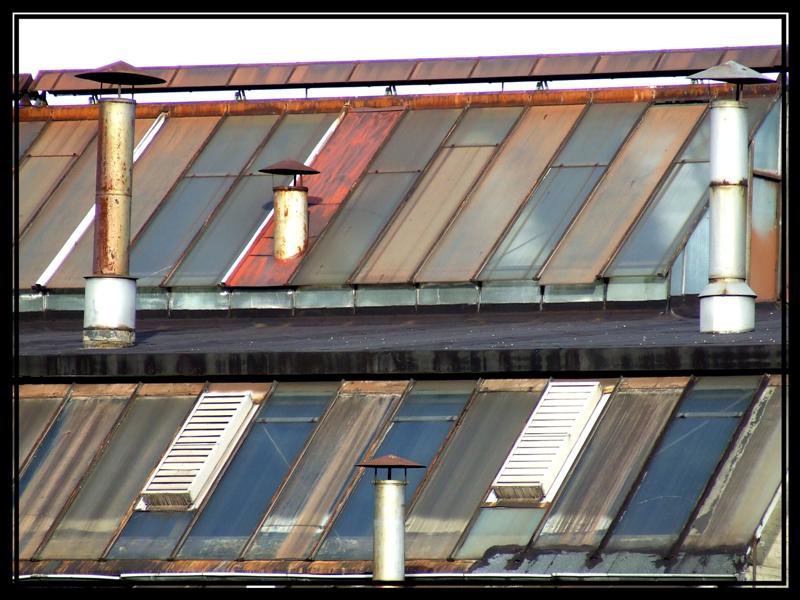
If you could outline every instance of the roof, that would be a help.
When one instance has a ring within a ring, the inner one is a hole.
[[[601,53],[532,55],[489,57],[300,63],[153,67],[140,69],[145,73],[165,79],[165,83],[147,91],[180,91],[262,89],[287,87],[354,86],[417,83],[439,83],[509,81],[537,79],[573,79],[645,76],[655,73],[665,76],[687,75],[732,59],[760,71],[782,70],[788,63],[788,53],[784,57],[781,46],[752,46],[733,48],[713,48]],[[97,87],[75,77],[81,70],[49,71],[40,71],[33,86],[36,90],[62,94],[84,93]]]

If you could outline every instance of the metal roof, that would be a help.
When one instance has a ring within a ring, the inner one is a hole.
[[[635,77],[657,74],[661,76],[687,75],[732,59],[759,71],[779,71],[786,67],[781,46],[752,46],[746,47],[575,54],[560,54],[519,56],[303,63],[152,67],[140,69],[143,73],[164,79],[166,83],[136,90],[137,92],[263,89],[300,87],[391,85],[418,83],[444,83]],[[81,70],[46,70],[39,73],[32,87],[37,90],[57,94],[88,94],[97,86],[77,78]]]

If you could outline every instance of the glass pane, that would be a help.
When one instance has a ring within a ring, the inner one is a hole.
[[[159,285],[213,209],[220,201],[234,181],[236,177],[199,177],[183,179],[166,201],[162,209],[137,241],[133,245],[130,252],[130,274],[139,278],[137,285],[145,287]]]
[[[419,171],[423,169],[439,146],[461,112],[461,109],[449,109],[445,110],[412,110],[408,112],[377,156],[370,167],[370,172],[382,172]]]
[[[539,397],[539,393],[523,392],[483,392],[474,399],[459,426],[445,448],[407,519],[406,554],[409,559],[425,559],[445,558],[450,554],[475,511],[483,500],[488,488],[505,460],[510,449],[531,413]]]
[[[676,167],[662,190],[648,207],[645,213],[605,274],[612,276],[641,276],[663,274],[669,269],[667,262],[671,259],[684,236],[689,223],[694,223],[706,204],[710,177],[709,163],[686,163]]]
[[[337,117],[337,113],[311,113],[307,114],[286,114],[270,137],[267,143],[258,153],[246,172],[254,175],[258,170],[284,159],[291,159],[304,163],[323,136]],[[272,187],[270,183],[268,190]]]
[[[385,419],[389,409],[399,395],[393,394],[340,393],[306,449],[300,461],[267,518],[247,558],[306,558],[325,527],[344,488],[350,481],[359,461]]]
[[[17,454],[20,465],[25,461],[45,427],[49,423],[62,401],[61,397],[53,397],[49,398],[24,398],[19,400],[19,446],[17,450]]]
[[[526,279],[535,276],[604,172],[605,167],[560,167],[551,169],[537,187],[479,276],[481,280],[505,280]]]
[[[780,116],[781,104],[779,99],[775,104],[759,128],[754,138],[755,144],[753,162],[754,169],[759,169],[776,172],[780,172]]]
[[[75,159],[71,155],[70,156],[30,157],[19,171],[19,191],[18,214],[20,233],[32,217],[34,212],[49,195],[62,176]]]
[[[426,466],[430,464],[453,426],[455,417],[460,413],[472,390],[473,383],[449,382],[436,382],[431,384],[416,386],[406,399],[395,417],[395,421],[374,456],[378,457],[390,454],[402,457]],[[372,469],[364,469],[357,485],[337,519],[315,558],[320,559],[372,559],[374,496]],[[425,474],[425,469],[412,469],[407,471],[407,485],[405,491],[406,506],[410,502]]]
[[[238,175],[249,161],[258,146],[264,139],[278,119],[278,115],[247,115],[245,116],[230,116],[226,118],[189,169],[187,175]]]
[[[428,254],[430,248],[439,238],[443,229],[452,218],[453,213],[494,152],[494,147],[470,147],[466,148],[445,148],[435,159],[415,190],[396,215],[394,220],[384,234],[355,279],[355,283],[379,283],[390,282],[397,283],[410,281],[418,265]]]
[[[130,517],[121,535],[117,540],[108,555],[109,559],[131,558],[150,559],[165,559],[170,556],[178,540],[188,525],[193,515],[193,512],[154,512],[136,511]]]
[[[27,153],[31,156],[76,156],[81,154],[89,142],[97,133],[97,122],[92,120],[85,121],[49,121],[46,129],[34,142]]]
[[[368,250],[418,177],[418,173],[387,173],[383,174],[369,174],[364,177],[352,195],[342,207],[339,215],[303,262],[291,283],[299,285],[344,284],[356,268],[362,257]]]
[[[83,485],[79,494],[67,512],[41,554],[42,558],[99,558],[130,506],[188,414],[196,399],[195,395],[179,397],[140,396],[135,398],[123,422],[112,438],[102,458]]]
[[[590,106],[553,164],[559,166],[585,166],[608,165],[633,127],[647,107],[647,103],[611,103],[609,104],[594,104]]]
[[[516,508],[497,507],[480,509],[478,516],[461,548],[456,552],[454,559],[480,559],[491,546],[506,546],[510,545],[525,546],[529,541],[546,511],[544,508]]]
[[[28,122],[20,122],[17,141],[17,155],[19,160],[21,160],[23,156],[47,123],[47,121],[30,121]]]
[[[689,161],[708,162],[710,159],[710,115],[706,113],[687,146],[682,153],[679,159],[681,161]]]
[[[686,244],[684,254],[684,287],[683,294],[699,294],[708,283],[709,251],[709,213],[707,209]]]
[[[415,281],[446,282],[470,281],[517,210],[525,201],[560,145],[584,109],[583,105],[562,106],[531,107],[522,118],[467,200],[423,267],[415,276]]]
[[[506,136],[522,111],[522,107],[501,107],[499,108],[470,108],[446,143],[449,146],[494,145],[500,144]]]
[[[705,105],[659,105],[650,107],[637,128],[608,169],[606,176],[567,233],[541,276],[542,284],[580,284],[594,281],[647,201],[703,113]]]
[[[617,394],[612,396],[594,433],[557,499],[535,543],[536,548],[558,549],[563,548],[595,548],[599,544],[618,511],[677,402],[688,379],[683,377],[672,389],[661,389],[650,387],[641,382],[623,381]]]
[[[38,447],[30,464],[20,479],[19,490],[19,538],[20,558],[29,558],[42,540],[74,490],[100,447],[102,442],[119,416],[128,398],[122,397],[72,397],[61,412],[42,443]]]
[[[212,130],[219,117],[195,117],[173,118],[167,119],[146,151],[134,165],[133,177],[134,181],[131,208],[131,240],[135,237],[143,225],[166,195]],[[48,284],[53,288],[83,287],[85,283],[84,276],[91,273],[93,248],[94,228],[92,224]]]
[[[742,417],[691,417],[692,412],[701,413],[717,412],[746,405],[745,393],[751,397],[754,389],[703,389],[704,380],[699,380],[700,389],[694,388],[678,407],[677,414],[652,458],[638,487],[610,539],[609,550],[644,548],[661,551],[666,550],[675,540],[689,517],[739,423]],[[718,384],[723,380],[711,380],[705,384]]]
[[[327,405],[334,390],[322,394],[284,393],[279,390],[260,409],[257,419],[191,531],[178,554],[179,558],[236,558],[257,526],[282,481],[316,425],[315,420],[320,417]],[[278,422],[264,422],[278,418]]]

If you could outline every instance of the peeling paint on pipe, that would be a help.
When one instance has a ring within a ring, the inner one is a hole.
[[[274,198],[275,227],[274,234],[274,257],[279,260],[285,260],[297,256],[305,251],[308,240],[308,212],[307,208],[308,188],[298,186],[280,187],[273,188]]]

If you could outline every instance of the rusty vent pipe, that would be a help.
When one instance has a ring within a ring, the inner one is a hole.
[[[285,260],[298,256],[305,251],[308,241],[308,189],[302,185],[302,175],[312,175],[320,172],[301,163],[291,160],[284,160],[264,168],[260,172],[276,175],[289,175],[293,176],[292,184],[288,186],[273,186],[275,223],[274,236],[274,255],[277,260]],[[298,176],[301,182],[298,186]]]
[[[99,109],[95,206],[95,228],[92,276],[86,276],[83,336],[83,345],[87,348],[132,346],[135,341],[136,279],[129,276],[130,217],[132,192],[132,176],[136,103],[133,99],[122,98],[100,98]],[[90,80],[115,86],[159,83],[164,81],[139,72],[126,63],[119,62],[78,76]]]

